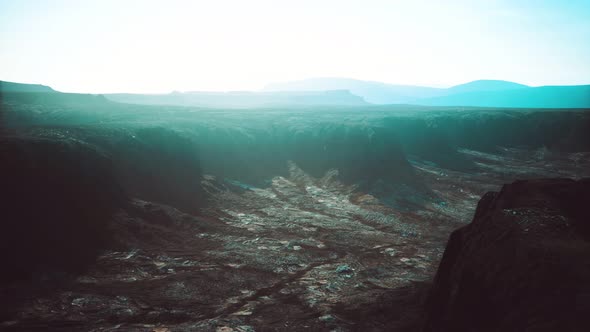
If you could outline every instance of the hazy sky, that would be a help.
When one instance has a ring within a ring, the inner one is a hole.
[[[78,0],[66,1],[0,0],[0,80],[47,84],[61,91],[76,92],[168,92],[172,90],[252,90],[262,88],[266,83],[316,77],[346,77],[403,84],[446,86],[477,79],[504,79],[532,85],[590,84],[590,0],[431,0],[384,0],[334,1],[312,0],[172,1]]]

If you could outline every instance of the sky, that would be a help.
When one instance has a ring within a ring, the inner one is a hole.
[[[590,84],[590,0],[357,0],[235,0],[184,1],[116,0],[0,0],[0,80],[48,85],[60,91],[95,93],[123,92],[162,93],[173,91],[212,91],[259,90],[269,83],[317,77],[344,77],[398,84],[437,86],[450,86],[478,79],[504,79],[534,86]]]

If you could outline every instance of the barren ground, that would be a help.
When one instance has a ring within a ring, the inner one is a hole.
[[[205,176],[202,182],[212,200],[201,217],[194,217],[170,207],[134,199],[130,208],[117,214],[112,226],[117,235],[115,250],[106,250],[85,274],[76,276],[39,275],[33,283],[11,285],[0,290],[8,319],[1,323],[7,330],[174,331],[372,331],[413,330],[420,315],[419,306],[434,274],[451,230],[470,221],[480,196],[518,178],[590,176],[588,153],[564,154],[510,149],[491,154],[467,150],[459,151],[477,164],[477,170],[453,171],[413,158],[412,164],[429,193],[420,193],[400,185],[390,196],[378,198],[336,181],[337,170],[330,171],[323,178],[311,178],[293,163],[289,165],[290,177],[274,177],[266,188],[258,188],[232,180]]]

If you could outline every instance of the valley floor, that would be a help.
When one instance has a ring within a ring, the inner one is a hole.
[[[414,330],[419,322],[421,305],[444,249],[450,232],[470,221],[481,195],[515,179],[545,177],[589,177],[590,153],[558,154],[540,151],[510,149],[491,154],[461,149],[462,154],[477,166],[469,171],[453,171],[411,157],[412,164],[427,191],[418,193],[405,186],[398,186],[391,195],[379,198],[338,182],[336,169],[321,178],[311,178],[293,163],[289,165],[290,176],[273,178],[265,189],[232,180],[205,176],[202,182],[212,201],[198,218],[167,206],[135,199],[129,208],[117,214],[112,226],[117,235],[118,249],[104,252],[85,274],[69,278],[49,275],[40,276],[32,283],[11,285],[0,289],[4,320],[0,326],[9,330],[167,331],[369,331]]]

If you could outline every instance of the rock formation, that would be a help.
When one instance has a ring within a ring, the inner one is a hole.
[[[590,234],[590,180],[545,179],[539,180],[518,181],[504,186],[499,193],[491,192],[482,197],[472,223],[455,231],[451,235],[437,273],[427,307],[425,331],[587,331],[590,326]]]

